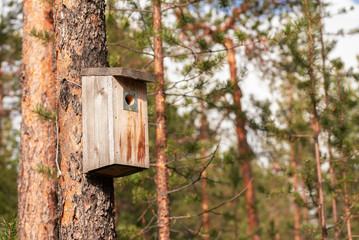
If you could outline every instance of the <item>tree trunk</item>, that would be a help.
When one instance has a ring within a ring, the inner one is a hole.
[[[342,173],[343,183],[344,192],[345,208],[345,216],[347,217],[346,221],[348,238],[347,236],[347,240],[352,240],[351,224],[350,217],[350,205],[348,197],[347,182],[346,170],[344,160],[345,155],[344,154],[343,143],[341,138],[340,144],[341,162]],[[342,96],[340,79],[338,77],[337,82],[337,90],[338,98],[341,103],[343,99],[341,98],[341,94]],[[340,129],[342,129],[343,125],[343,114],[342,110],[340,110],[339,119]]]
[[[59,239],[116,239],[114,192],[113,178],[83,174],[82,158],[83,154],[82,141],[82,122],[81,87],[67,81],[71,81],[81,85],[81,68],[92,67],[108,67],[107,58],[105,18],[105,1],[101,0],[86,1],[82,0],[55,0],[55,24],[57,59],[57,77],[64,80],[59,81],[57,87],[58,103],[59,141],[60,146],[59,159],[62,173],[59,182],[58,196],[59,228]]]
[[[315,68],[314,63],[314,41],[312,33],[312,21],[311,16],[309,10],[308,0],[304,1],[308,25],[309,47],[309,57],[310,65],[308,70],[311,83],[310,96],[312,103],[312,122],[311,124],[313,132],[314,138],[315,159],[318,185],[317,183],[318,197],[318,219],[321,230],[322,239],[327,239],[328,237],[326,226],[325,211],[324,198],[322,178],[320,158],[319,141],[319,131],[320,133],[319,117],[317,112],[316,95],[316,81],[314,71]]]
[[[319,13],[319,33],[321,49],[322,67],[323,82],[325,95],[325,105],[327,110],[329,110],[329,94],[328,96],[329,81],[326,68],[326,58],[324,41],[323,36],[322,13],[322,5],[320,0],[317,0]],[[327,131],[328,132],[328,136],[327,140],[328,146],[328,153],[330,178],[331,182],[330,184],[332,189],[334,190],[336,185],[335,174],[333,164],[331,161],[332,159],[332,146],[330,141],[331,137],[331,130],[329,125]],[[334,224],[336,224],[338,220],[337,213],[337,206],[335,194],[334,195],[332,199],[332,210],[333,220]],[[339,233],[335,227],[335,238],[339,237]]]
[[[298,192],[298,184],[297,169],[296,152],[295,147],[293,143],[291,143],[291,167],[293,168],[294,172],[292,177],[293,183],[293,188],[296,193]],[[294,240],[299,240],[301,239],[300,234],[300,210],[298,205],[294,200],[293,204],[294,210]]]
[[[166,113],[165,108],[164,81],[163,53],[161,33],[162,32],[161,11],[161,2],[156,0],[153,3],[153,27],[155,36],[154,39],[154,61],[156,80],[156,95],[155,93],[156,121],[157,126],[156,131],[156,138],[157,168],[156,177],[158,210],[157,210],[159,237],[160,240],[166,240],[170,239],[170,227],[169,218],[170,214],[169,209],[168,184],[167,168],[166,163],[167,163],[165,151],[167,143],[166,134],[166,121],[165,117]]]
[[[291,166],[293,170],[292,180],[293,182],[293,188],[295,193],[298,193],[298,175],[297,156],[297,152],[296,145],[292,142],[290,142],[290,152]],[[298,204],[294,201],[293,200],[294,216],[294,240],[299,240],[301,239],[300,234],[300,210]],[[289,123],[289,127],[290,129],[293,124],[294,117],[293,114],[293,98],[292,83],[289,83],[288,91],[289,95],[289,106],[290,114]]]
[[[210,226],[208,208],[209,204],[208,206],[207,174],[207,170],[204,170],[202,173],[201,187],[202,195],[202,212],[205,212],[202,216],[202,225],[204,232],[203,236],[203,240],[208,240],[210,239],[209,232]],[[204,113],[204,105],[202,101],[200,102],[201,110],[201,123],[200,132],[201,140],[203,145],[201,148],[201,154],[203,166],[205,166],[207,161],[206,154],[206,149],[205,144],[208,139],[208,123]]]
[[[241,162],[241,171],[244,183],[244,185],[249,187],[245,193],[246,204],[246,208],[248,220],[248,233],[252,238],[254,240],[259,240],[261,239],[258,233],[259,227],[259,223],[256,205],[255,191],[253,181],[251,182],[253,176],[250,161],[251,151],[246,139],[245,123],[245,119],[243,113],[241,109],[241,99],[242,95],[241,90],[238,84],[234,45],[232,40],[228,36],[225,41],[225,47],[227,48],[228,62],[230,69],[230,77],[231,84],[234,89],[233,94],[234,104],[236,108],[236,130],[238,141],[238,148],[240,156]]]
[[[19,164],[18,187],[18,208],[19,230],[18,235],[19,239],[57,239],[56,229],[55,194],[56,179],[55,156],[56,137],[55,124],[53,121],[41,121],[40,116],[33,111],[37,105],[41,105],[49,111],[55,111],[56,105],[55,79],[53,45],[52,41],[45,43],[40,39],[30,36],[32,29],[36,28],[37,31],[46,31],[51,34],[53,33],[53,16],[52,7],[47,1],[39,0],[24,0],[23,5],[23,37],[22,52],[23,60],[21,110],[22,119],[21,132],[21,153]]]

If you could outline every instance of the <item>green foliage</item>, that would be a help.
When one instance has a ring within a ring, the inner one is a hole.
[[[50,43],[48,42],[53,41],[54,37],[54,34],[46,30],[38,30],[35,28],[33,28],[30,32],[30,34],[29,35],[38,39],[42,41],[43,44]]]
[[[36,171],[39,173],[43,174],[47,179],[56,179],[57,173],[58,172],[54,169],[52,169],[48,166],[46,166],[41,163],[39,164],[38,165]]]
[[[245,41],[247,39],[247,35],[244,31],[240,30],[238,30],[234,32],[235,36],[238,41]]]
[[[0,222],[0,240],[16,240],[17,238],[17,218],[15,217],[11,219],[13,220],[8,221],[4,219],[3,218]]]
[[[32,112],[37,114],[42,122],[47,121],[56,121],[56,115],[57,115],[56,111],[52,111],[50,110],[46,107],[40,104],[38,104],[33,108]]]

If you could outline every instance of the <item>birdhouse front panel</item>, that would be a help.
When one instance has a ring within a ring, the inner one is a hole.
[[[123,99],[120,101],[113,101],[113,107],[114,111],[113,115],[114,127],[115,159],[121,159],[124,164],[146,168],[149,162],[148,141],[148,129],[146,84],[143,82],[136,81],[119,77],[115,77],[113,81],[114,87],[113,95],[115,99]]]
[[[149,167],[148,132],[147,101],[146,80],[142,80],[134,79],[132,70],[130,77],[121,70],[121,74],[111,69],[110,76],[99,76],[104,75],[103,71],[86,70],[82,77],[83,117],[83,172],[97,174],[113,177],[125,176],[140,171]]]

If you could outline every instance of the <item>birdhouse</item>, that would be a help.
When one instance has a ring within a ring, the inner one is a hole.
[[[151,74],[131,69],[123,68],[86,68],[81,70],[82,78],[83,140],[83,172],[113,177],[119,177],[128,175],[149,168],[148,130],[147,99],[146,82],[155,82],[155,76]]]

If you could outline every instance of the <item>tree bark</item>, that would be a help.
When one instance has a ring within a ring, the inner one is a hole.
[[[290,159],[291,166],[293,170],[292,180],[293,182],[293,188],[296,193],[298,193],[298,175],[297,156],[297,152],[296,145],[292,142],[290,142]],[[293,205],[294,211],[293,209],[294,217],[294,240],[299,240],[301,239],[300,234],[300,210],[298,204],[294,201],[293,200]],[[292,83],[289,83],[288,91],[289,95],[289,111],[290,109],[289,127],[291,127],[293,123],[294,118],[293,113],[293,98]]]
[[[322,69],[323,81],[325,97],[325,105],[327,110],[329,110],[329,94],[328,96],[329,81],[326,68],[326,58],[324,41],[323,36],[322,13],[322,5],[320,0],[317,0],[319,13],[319,34],[321,49]],[[327,131],[328,135],[327,139],[328,147],[328,154],[330,178],[331,183],[330,184],[332,189],[334,190],[336,184],[334,167],[332,162],[329,160],[332,160],[332,146],[330,141],[331,137],[331,130],[329,125]],[[332,210],[333,220],[334,224],[336,224],[338,220],[337,213],[337,206],[335,194],[334,193],[334,197],[332,199]],[[335,238],[339,237],[339,233],[335,227]]]
[[[209,240],[210,238],[209,232],[210,228],[209,213],[207,212],[209,208],[208,209],[209,204],[207,185],[207,170],[204,170],[202,173],[201,187],[202,195],[202,212],[205,212],[202,216],[202,223],[204,232],[203,236],[203,240]],[[205,110],[203,102],[201,100],[200,104],[201,108],[201,121],[200,132],[201,140],[203,145],[201,148],[201,154],[203,166],[205,166],[207,161],[206,154],[206,149],[205,144],[208,139],[208,124],[204,111]]]
[[[291,167],[293,168],[294,172],[292,177],[293,183],[293,188],[295,192],[298,192],[298,184],[297,169],[296,152],[295,147],[293,143],[291,143]],[[300,234],[300,210],[298,205],[294,200],[293,205],[294,209],[293,214],[294,212],[294,240],[299,240],[301,239]]]
[[[22,114],[21,135],[21,144],[18,181],[18,239],[57,239],[56,229],[55,194],[56,179],[55,156],[56,137],[55,124],[53,121],[41,121],[40,116],[33,112],[37,104],[41,105],[49,111],[55,111],[56,105],[55,79],[53,45],[52,41],[45,43],[40,39],[30,36],[32,29],[36,28],[37,31],[46,31],[51,34],[53,33],[53,16],[52,7],[47,1],[37,0],[24,0],[23,5],[23,33],[22,54],[23,60],[22,73],[21,116]]]
[[[86,1],[82,0],[55,0],[55,24],[57,59],[57,77],[64,80],[60,80],[57,85],[58,107],[59,141],[60,146],[59,157],[62,174],[59,181],[58,195],[59,231],[59,239],[116,239],[116,234],[114,194],[114,187],[112,178],[83,174],[82,158],[83,154],[82,141],[82,124],[81,87],[67,81],[71,81],[81,85],[81,68],[92,67],[108,67],[107,56],[105,20],[105,1],[101,0]]]
[[[348,240],[352,240],[353,239],[351,229],[350,210],[350,205],[348,195],[347,185],[347,181],[346,170],[344,160],[345,155],[344,154],[343,143],[341,139],[340,143],[341,163],[342,173],[344,193],[345,207],[345,215],[347,218],[346,222],[347,228]],[[337,92],[339,101],[342,102],[342,95],[340,79],[338,77],[337,82]],[[343,113],[341,108],[339,115],[339,119],[340,129],[342,128],[343,124]]]
[[[251,236],[252,240],[259,240],[261,239],[258,232],[259,228],[259,223],[257,210],[256,205],[255,191],[253,181],[251,182],[253,176],[250,161],[251,151],[246,139],[245,121],[244,114],[241,108],[241,99],[242,95],[241,90],[238,84],[234,45],[232,39],[227,37],[224,44],[227,49],[227,59],[230,69],[230,82],[233,88],[234,88],[233,93],[234,106],[236,107],[236,130],[238,142],[238,150],[240,155],[241,163],[241,171],[244,183],[244,186],[249,186],[245,194],[246,204],[246,208],[248,219],[248,234]]]
[[[157,164],[156,163],[157,170],[156,174],[157,196],[157,200],[158,208],[157,212],[159,237],[160,240],[166,240],[170,239],[170,224],[169,219],[170,213],[169,208],[168,185],[167,167],[166,165],[167,161],[165,152],[167,143],[166,132],[166,121],[165,117],[166,113],[165,105],[164,84],[163,50],[161,37],[162,29],[161,3],[159,0],[155,0],[153,3],[153,27],[155,36],[154,39],[154,61],[156,80],[156,92],[155,96],[156,118],[156,122],[157,126],[156,131],[156,142]]]
[[[309,57],[310,65],[308,70],[311,83],[310,95],[312,102],[312,122],[311,124],[313,132],[314,138],[315,159],[318,185],[317,183],[318,195],[318,219],[321,230],[322,239],[327,239],[328,237],[326,225],[325,212],[324,198],[322,178],[320,158],[319,141],[319,131],[320,133],[319,117],[317,112],[316,95],[316,82],[314,70],[315,69],[314,62],[314,41],[312,33],[312,23],[311,16],[309,10],[308,0],[304,1],[308,24],[309,48]]]

